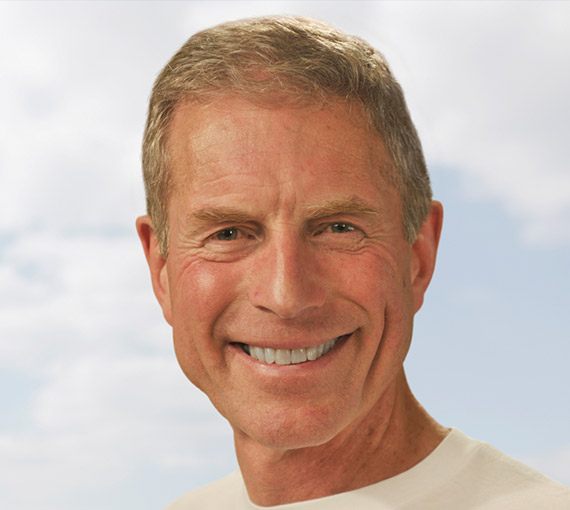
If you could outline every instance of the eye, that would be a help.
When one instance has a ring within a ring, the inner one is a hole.
[[[314,235],[321,236],[327,234],[348,234],[357,232],[361,232],[358,228],[353,225],[349,223],[339,222],[335,222],[321,225],[316,231]]]
[[[320,225],[313,233],[313,241],[326,248],[352,251],[360,248],[365,237],[364,231],[351,223],[339,222],[333,222]]]
[[[237,228],[233,227],[229,227],[217,232],[213,235],[213,239],[221,241],[232,241],[237,239],[240,232]]]
[[[209,235],[204,242],[204,247],[208,252],[219,255],[224,254],[228,255],[240,253],[253,246],[258,239],[258,235],[251,228],[239,226],[229,226],[216,231]]]
[[[330,229],[332,233],[344,233],[356,231],[354,226],[347,223],[334,223],[329,226]]]

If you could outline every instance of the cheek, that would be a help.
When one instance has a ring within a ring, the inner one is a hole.
[[[181,268],[173,277],[174,291],[172,296],[173,318],[173,323],[192,329],[212,326],[217,317],[226,307],[234,295],[235,279],[232,271],[228,271],[228,266],[196,259]]]
[[[361,259],[358,271],[354,271],[350,278],[345,278],[343,284],[350,294],[351,298],[365,310],[368,319],[367,330],[367,344],[364,348],[377,351],[375,355],[390,359],[402,356],[407,350],[411,330],[412,310],[412,291],[404,267],[393,262],[388,257],[372,253],[369,257]]]
[[[335,279],[339,287],[357,303],[364,307],[369,314],[377,317],[378,311],[391,302],[400,302],[406,291],[404,287],[401,268],[388,257],[381,253],[370,252],[356,257],[348,257],[335,264],[337,269]]]
[[[193,383],[204,391],[209,387],[209,381],[212,371],[223,369],[224,365],[223,354],[213,334],[216,323],[233,299],[233,277],[222,264],[205,263],[200,260],[195,260],[180,268],[178,272],[172,271],[168,273],[173,275],[171,284],[172,322],[175,352],[179,363],[185,374]]]

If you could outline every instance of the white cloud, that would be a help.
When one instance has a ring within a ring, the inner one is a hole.
[[[192,17],[201,21],[200,29],[222,20],[252,15],[251,5],[258,14],[277,13],[296,13],[324,19],[350,32],[363,36],[386,54],[403,86],[425,147],[431,169],[444,168],[457,172],[463,180],[466,197],[472,200],[490,199],[500,204],[519,226],[521,238],[533,245],[550,247],[570,245],[570,148],[567,142],[567,119],[570,115],[570,65],[570,36],[565,21],[570,18],[570,4],[560,2],[515,4],[507,2],[480,3],[476,2],[329,2],[272,2],[261,8],[245,2],[245,10],[235,3],[219,2],[215,10],[199,3],[192,6]]]
[[[143,210],[139,149],[148,92],[156,72],[191,32],[227,19],[273,12],[297,12],[327,19],[348,30],[362,35],[385,50],[404,86],[433,166],[443,165],[464,175],[468,194],[495,198],[519,221],[523,234],[534,243],[567,243],[570,190],[565,120],[568,116],[568,67],[570,42],[562,21],[570,15],[566,4],[478,6],[338,2],[100,3],[5,3],[0,3],[0,57],[4,78],[0,82],[0,93],[5,99],[0,126],[0,366],[33,378],[38,384],[20,411],[27,421],[24,429],[0,428],[0,506],[37,510],[82,508],[63,497],[129,479],[138,465],[199,472],[205,454],[209,465],[226,463],[231,448],[228,429],[203,396],[190,388],[177,368],[170,348],[170,333],[153,298],[143,257],[134,234],[134,217]],[[535,462],[547,472],[567,480],[568,455],[564,452]]]
[[[383,20],[378,31],[388,42],[388,54],[409,98],[412,113],[417,121],[431,167],[443,166],[463,174],[466,193],[473,198],[490,198],[500,203],[521,226],[523,238],[536,245],[568,245],[570,241],[570,148],[567,142],[567,119],[570,114],[570,66],[570,36],[563,21],[570,17],[570,5],[565,3],[465,3],[437,3],[379,4],[378,11]]]
[[[11,43],[0,48],[4,71],[11,79],[2,83],[2,94],[13,99],[7,103],[0,129],[0,163],[5,170],[0,195],[3,206],[0,228],[100,226],[125,227],[142,200],[142,186],[132,177],[139,172],[138,155],[146,97],[152,78],[169,54],[192,32],[226,19],[275,12],[294,12],[325,18],[348,30],[362,34],[386,52],[405,88],[432,167],[448,167],[463,175],[467,196],[496,199],[519,223],[523,237],[534,244],[558,245],[570,243],[570,178],[566,120],[570,112],[570,68],[563,64],[570,60],[570,36],[563,22],[570,14],[570,5],[563,3],[488,4],[470,3],[360,3],[355,16],[356,3],[329,2],[325,7],[321,2],[197,3],[182,5],[137,4],[136,9],[125,4],[108,5],[32,4],[2,6],[5,13],[2,32]]]
[[[0,58],[3,63],[2,73],[11,79],[0,81],[0,93],[6,98],[0,123],[0,165],[2,172],[0,229],[21,231],[30,228],[55,230],[85,228],[130,228],[134,217],[143,204],[139,157],[142,129],[150,84],[165,58],[180,41],[179,13],[186,10],[183,5],[159,6],[155,4],[130,5],[122,3],[111,4],[31,3],[1,4],[0,24],[1,36],[10,43],[0,45]],[[158,38],[155,32],[155,24],[162,21],[169,23]]]
[[[15,238],[3,251],[0,268],[0,338],[6,339],[0,345],[0,365],[15,367],[28,371],[44,370],[52,364],[87,352],[118,354],[139,349],[159,353],[162,346],[168,347],[169,330],[163,325],[158,307],[154,302],[143,256],[134,235],[112,238],[88,235],[64,236],[58,233],[38,232]]]
[[[188,473],[202,470],[203,444],[218,444],[224,453],[232,449],[229,429],[197,390],[191,390],[177,371],[173,360],[157,357],[132,357],[125,359],[96,356],[68,359],[65,364],[52,367],[51,379],[40,390],[31,404],[31,428],[22,432],[0,435],[0,469],[3,473],[3,498],[17,500],[25,507],[43,509],[64,501],[66,496],[78,490],[85,492],[95,489],[104,493],[119,481],[125,482],[137,466],[185,469]],[[28,491],[32,481],[34,490]],[[224,464],[225,458],[216,462]],[[188,422],[192,424],[189,434]]]

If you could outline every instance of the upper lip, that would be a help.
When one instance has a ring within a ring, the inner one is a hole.
[[[261,340],[249,341],[234,340],[229,343],[245,344],[251,347],[269,348],[276,349],[296,349],[316,347],[329,341],[341,337],[348,336],[354,332],[352,331],[348,333],[342,333],[338,335],[329,336],[327,337],[323,336],[316,340],[310,340],[305,338],[295,339],[290,339],[282,341],[277,341],[268,337],[266,341]]]

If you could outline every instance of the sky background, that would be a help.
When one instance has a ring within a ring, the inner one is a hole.
[[[261,14],[291,13],[317,17],[364,38],[385,53],[402,85],[423,142],[436,196],[445,204],[446,219],[437,270],[424,307],[417,317],[413,344],[406,363],[410,382],[418,398],[439,421],[489,443],[570,485],[570,336],[567,325],[570,306],[570,97],[570,3],[290,2],[128,2],[0,3],[0,430],[0,507],[22,510],[158,510],[185,491],[229,472],[235,465],[230,428],[202,395],[187,382],[174,360],[170,332],[153,297],[144,258],[135,233],[134,218],[145,211],[139,156],[148,97],[157,72],[192,33],[222,21]]]

